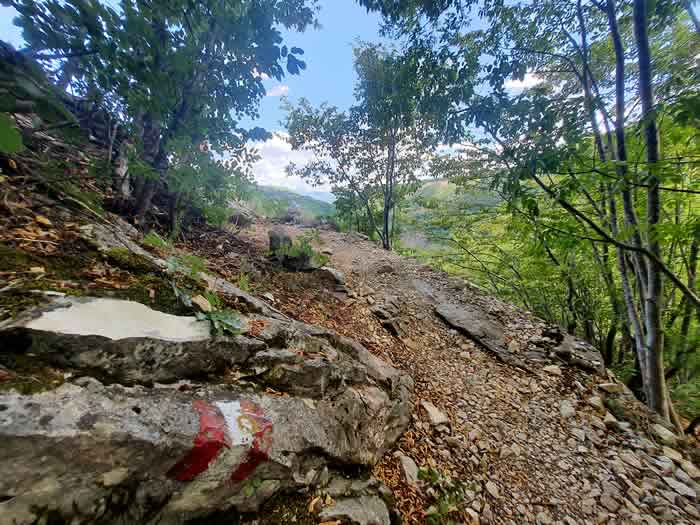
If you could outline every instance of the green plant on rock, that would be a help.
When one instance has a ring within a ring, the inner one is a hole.
[[[147,234],[144,238],[142,242],[144,245],[161,250],[166,252],[170,252],[173,248],[173,246],[171,242],[152,231]]]
[[[206,290],[204,293],[204,296],[210,304],[214,310],[217,310],[223,308],[223,303],[220,297],[214,292],[210,290]]]
[[[171,281],[171,286],[175,296],[179,302],[188,307],[191,308],[193,307],[192,296],[186,291],[181,288]]]
[[[212,334],[217,336],[230,335],[241,335],[245,324],[238,312],[230,309],[222,309],[220,310],[214,310],[210,312],[197,312],[195,315],[198,320],[207,320],[211,322],[212,328]]]
[[[466,498],[467,485],[459,480],[455,480],[442,474],[438,470],[430,468],[420,468],[418,474],[419,479],[427,483],[430,487],[429,493],[433,494],[434,500],[426,512],[426,520],[429,525],[451,525],[457,522],[450,518],[460,511],[462,506],[465,502]]]
[[[186,275],[196,281],[201,280],[200,273],[207,271],[207,263],[205,259],[191,254],[182,254],[177,256],[171,256],[167,261],[167,268],[169,273],[181,273]]]
[[[247,274],[245,273],[240,273],[238,277],[238,287],[242,290],[246,292],[250,292],[250,280]]]
[[[195,316],[199,321],[210,321],[212,335],[218,336],[231,335],[238,335],[242,333],[245,323],[238,312],[227,308],[222,308],[222,301],[216,294],[210,291],[205,291],[204,295],[212,307],[212,311],[208,312],[196,311]],[[191,291],[180,288],[176,283],[171,281],[172,289],[179,302],[189,308],[194,308]]]
[[[275,255],[301,260],[307,260],[311,261],[318,266],[323,266],[329,261],[328,257],[317,252],[313,246],[312,242],[318,242],[319,236],[318,231],[312,231],[301,235],[294,239],[291,245],[285,245],[276,251]]]

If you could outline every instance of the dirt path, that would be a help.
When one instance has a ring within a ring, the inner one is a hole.
[[[260,287],[273,293],[280,308],[289,314],[357,338],[372,351],[411,374],[416,384],[416,408],[411,426],[398,445],[376,468],[374,473],[392,489],[406,523],[426,523],[428,507],[451,489],[443,480],[417,486],[406,482],[401,455],[412,458],[419,467],[433,470],[466,484],[466,511],[450,516],[469,523],[697,523],[700,518],[695,493],[698,471],[674,450],[666,449],[626,423],[619,423],[598,403],[604,394],[595,385],[608,380],[563,364],[545,371],[542,363],[533,363],[533,373],[502,363],[499,359],[445,324],[434,313],[435,305],[446,301],[478,307],[503,321],[507,345],[516,352],[542,336],[544,323],[412,260],[379,249],[375,244],[344,234],[322,231],[320,247],[331,253],[329,265],[343,272],[350,296],[335,295],[331,284],[318,284],[310,274],[276,274]],[[379,304],[396,311],[392,335],[372,311]],[[244,234],[252,243],[264,250],[269,226],[259,224]],[[422,402],[431,401],[450,423],[432,424]],[[292,236],[300,234],[299,228],[287,227]],[[448,523],[445,515],[434,523]]]

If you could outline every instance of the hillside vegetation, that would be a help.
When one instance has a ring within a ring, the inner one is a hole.
[[[269,218],[279,219],[297,215],[302,222],[312,222],[321,218],[331,218],[335,212],[334,205],[309,196],[302,195],[286,188],[272,186],[256,185],[244,199],[245,203],[258,215]]]

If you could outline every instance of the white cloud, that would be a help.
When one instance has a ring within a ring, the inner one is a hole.
[[[542,82],[543,80],[542,78],[533,73],[526,73],[522,80],[516,79],[510,79],[505,82],[504,86],[508,89],[515,91],[519,91],[525,89],[530,88]]]
[[[283,84],[279,84],[267,90],[266,96],[271,97],[275,97],[284,96],[289,93],[289,86]]]
[[[313,159],[313,153],[302,151],[293,151],[291,146],[286,139],[288,135],[283,132],[275,132],[272,138],[261,144],[254,144],[261,159],[253,165],[253,172],[256,182],[262,185],[270,185],[288,188],[298,192],[323,191],[330,191],[331,185],[313,186],[299,177],[288,177],[284,169],[290,162],[294,162],[298,167],[304,165]]]

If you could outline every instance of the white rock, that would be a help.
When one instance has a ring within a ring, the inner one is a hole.
[[[620,459],[629,465],[633,467],[642,470],[643,466],[638,457],[632,452],[627,451],[620,454]]]
[[[435,427],[442,425],[449,425],[450,421],[448,417],[433,404],[426,400],[422,400],[421,405],[426,412],[431,425]]]
[[[610,512],[615,513],[619,509],[620,505],[611,495],[607,494],[603,494],[600,498],[600,504],[604,507]]]
[[[121,484],[127,479],[129,474],[129,470],[124,467],[120,467],[122,468],[117,468],[105,473],[101,476],[101,482],[104,487],[113,487]]]
[[[579,428],[574,428],[570,429],[571,434],[575,436],[578,441],[583,442],[585,441],[586,436],[585,431]]]
[[[618,383],[604,383],[597,385],[599,389],[605,392],[610,393],[620,393],[624,392],[625,388],[624,384]]]
[[[667,446],[663,446],[662,449],[663,455],[669,458],[677,463],[679,463],[683,460],[683,456],[677,451]]]
[[[679,468],[677,468],[674,472],[674,476],[681,482],[687,485],[692,486],[693,482],[689,475],[683,470]]]
[[[608,411],[605,415],[604,419],[604,423],[606,427],[611,428],[617,428],[619,427],[619,423],[615,417],[609,412]]]
[[[196,295],[191,298],[193,304],[194,304],[203,312],[211,312],[213,309],[211,304],[206,298],[201,295]]]
[[[543,370],[549,374],[556,376],[562,376],[562,371],[560,367],[556,365],[548,365],[543,368]]]
[[[605,411],[605,407],[601,398],[601,397],[597,396],[593,396],[587,400],[588,404],[601,413]]]
[[[85,335],[95,335],[114,340],[130,338],[149,338],[177,342],[209,340],[211,330],[209,321],[199,321],[194,317],[175,316],[157,311],[137,302],[105,298],[89,298],[67,297],[55,300],[56,307],[44,312],[38,317],[23,324],[26,328],[64,334]]]
[[[418,482],[418,468],[416,464],[413,459],[401,453],[398,457],[401,465],[404,476],[407,482],[411,485],[415,486]]]
[[[566,419],[574,417],[576,415],[576,411],[572,404],[569,400],[564,400],[560,402],[559,411],[561,416]]]
[[[488,481],[485,486],[486,489],[489,494],[494,498],[498,498],[499,496],[499,490],[497,485],[491,481]]]

